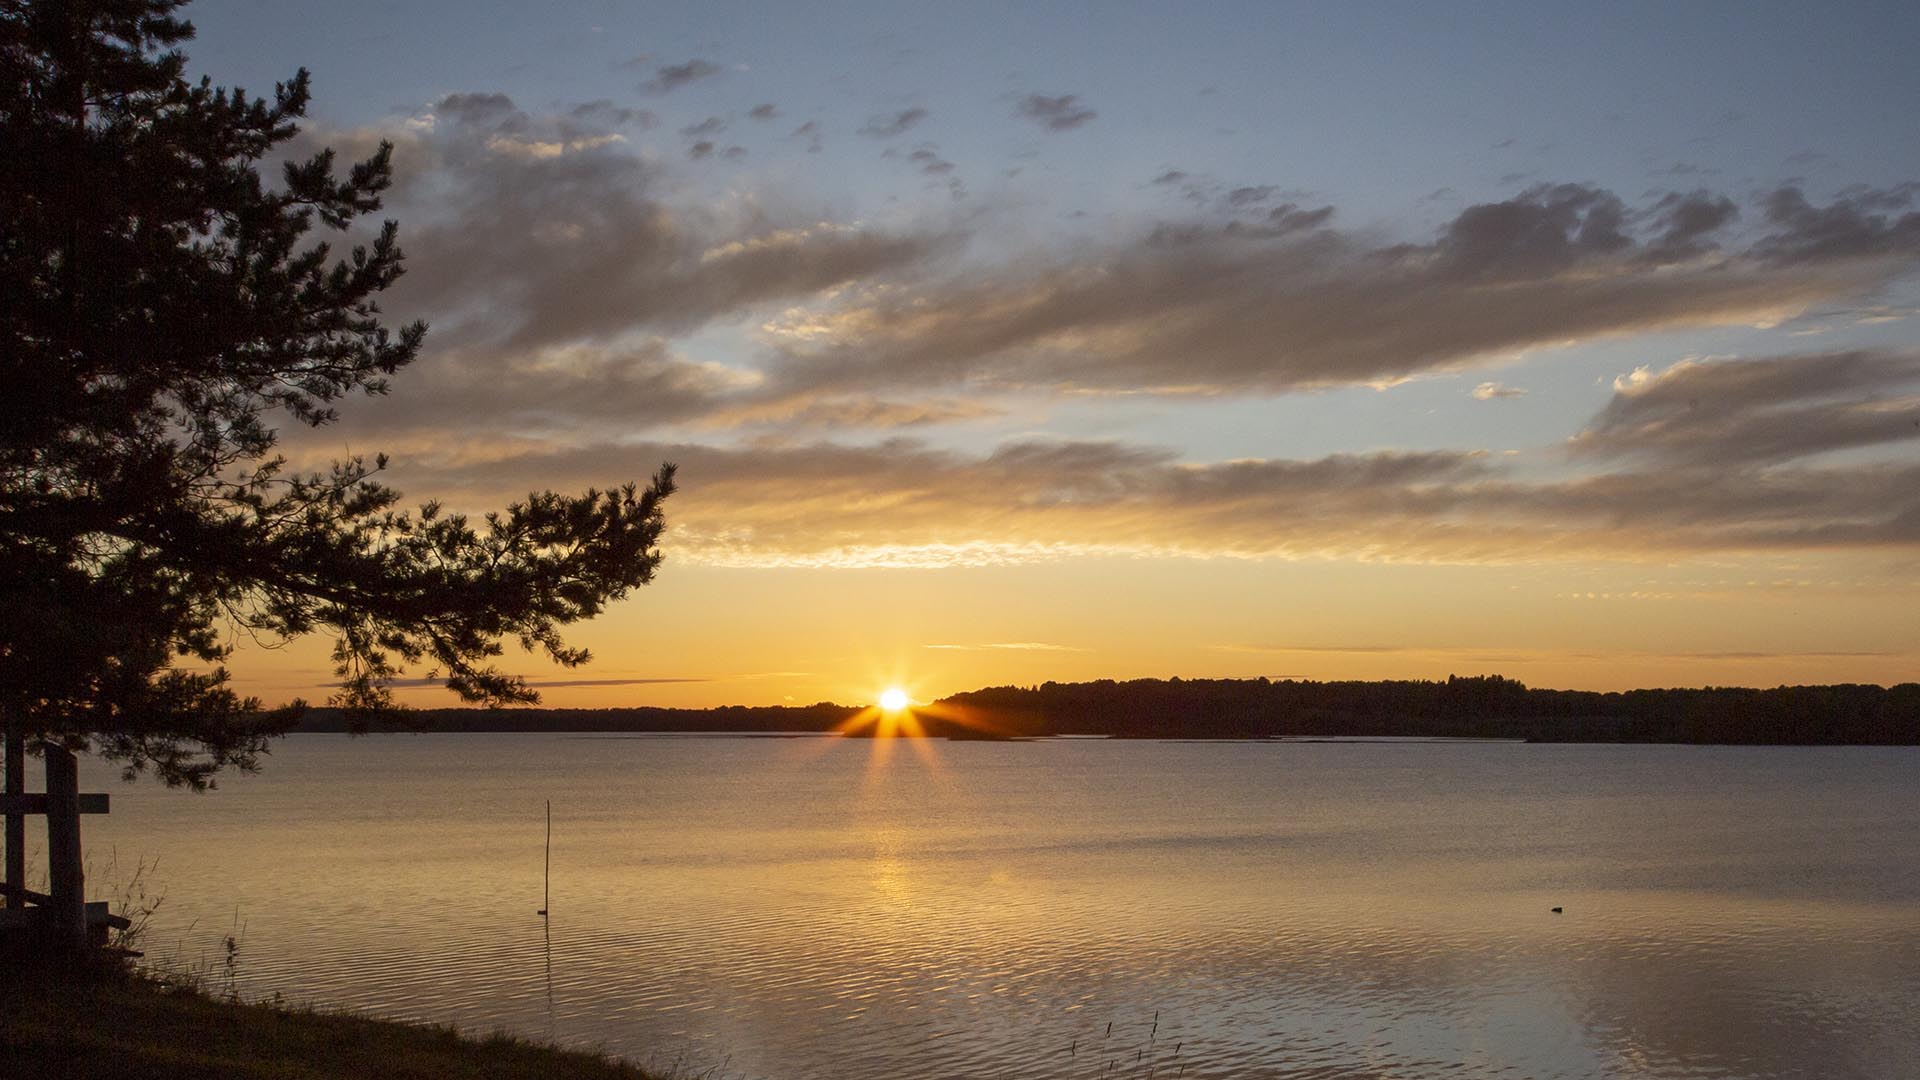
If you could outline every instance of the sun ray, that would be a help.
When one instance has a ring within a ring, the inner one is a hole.
[[[843,737],[872,740],[866,771],[866,784],[877,784],[892,760],[895,740],[906,739],[913,754],[935,775],[945,775],[936,740],[1001,740],[1021,737],[1027,733],[1017,721],[1013,723],[998,722],[971,708],[950,702],[920,703],[909,694],[910,680],[879,682],[870,704],[833,728]]]

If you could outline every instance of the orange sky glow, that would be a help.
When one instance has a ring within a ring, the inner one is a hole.
[[[867,28],[801,16],[767,39],[699,7],[522,34],[390,4],[342,38],[298,10],[232,4],[206,21],[192,58],[219,82],[263,86],[309,65],[318,105],[289,153],[332,147],[353,161],[390,142],[395,178],[379,216],[396,220],[407,271],[380,300],[387,319],[431,324],[423,351],[382,396],[341,402],[337,424],[281,427],[290,469],[387,451],[395,489],[476,515],[539,491],[615,486],[679,465],[659,580],[569,636],[597,657],[577,672],[506,657],[555,706],[862,703],[896,683],[920,702],[987,685],[1134,677],[1434,678],[1488,672],[1561,688],[1912,681],[1920,665],[1920,144],[1911,138],[1910,65],[1857,62],[1889,38],[1877,31],[1837,49],[1850,79],[1784,80],[1753,56],[1780,47],[1803,65],[1812,31],[1767,39],[1763,21],[1664,11],[1700,31],[1649,36],[1641,18],[1536,13],[1568,75],[1543,82],[1522,49],[1458,63],[1444,46],[1474,22],[1412,7],[1395,17],[1419,48],[1389,51],[1371,30],[1274,63],[1265,46],[1293,16],[1269,5],[1242,13],[1268,37],[1171,11],[1089,23],[1070,48],[1008,41],[992,21],[941,8],[913,62]],[[238,684],[269,702],[329,694],[325,641],[236,654]],[[1129,58],[1179,39],[1207,62],[1145,79]],[[380,62],[379,51],[432,32],[434,57]],[[446,692],[403,684],[407,704],[453,705]],[[1008,56],[993,74],[933,57]],[[1718,67],[1660,54],[1723,47]]]

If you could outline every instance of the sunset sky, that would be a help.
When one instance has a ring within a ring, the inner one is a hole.
[[[681,466],[659,580],[571,637],[597,655],[577,672],[516,660],[552,706],[856,703],[897,682],[919,701],[985,685],[1110,677],[1426,678],[1491,672],[1562,688],[1920,679],[1920,64],[1920,5],[1735,4],[1395,5],[300,3],[201,0],[191,68],[256,93],[308,66],[316,101],[299,145],[359,157],[391,139],[398,175],[385,212],[399,222],[410,271],[384,303],[392,318],[430,321],[427,349],[385,397],[348,402],[338,425],[282,434],[296,464],[386,450],[406,494],[477,512],[544,489],[642,480],[666,459]],[[237,655],[241,685],[272,702],[329,693],[325,640]],[[455,703],[424,686],[402,694],[413,705]]]

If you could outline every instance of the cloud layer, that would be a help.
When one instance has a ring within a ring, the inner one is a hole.
[[[1644,368],[1616,382],[1616,397],[1571,444],[1578,453],[1592,457],[1657,459],[1679,465],[1747,465],[1789,460],[1830,451],[1920,440],[1920,353],[1855,351],[1778,357],[1764,360],[1685,360],[1655,374]]]
[[[1634,210],[1610,193],[1585,185],[1556,185],[1462,211],[1431,243],[1379,245],[1326,226],[1331,212],[1274,206],[1252,221],[1185,222],[1070,259],[996,267],[970,276],[855,294],[826,311],[810,311],[787,330],[774,380],[794,388],[836,384],[1000,387],[1133,392],[1273,393],[1354,384],[1379,384],[1463,369],[1543,346],[1675,328],[1778,321],[1832,298],[1862,294],[1912,268],[1920,254],[1913,214],[1897,218],[1864,210],[1911,197],[1907,192],[1866,192],[1815,208],[1791,188],[1770,195],[1764,230],[1740,247],[1722,247],[1719,233],[1732,219],[1717,196],[1700,193]]]
[[[1902,354],[1821,354],[1679,367],[1622,383],[1611,402],[1570,445],[1577,456],[1603,455],[1622,425],[1660,422],[1664,406],[1688,387],[1720,386],[1719,418],[1637,446],[1632,467],[1555,479],[1531,479],[1501,458],[1470,451],[1391,452],[1194,463],[1169,450],[1109,441],[1014,440],[980,456],[939,449],[905,438],[863,447],[829,443],[744,447],[643,443],[528,447],[510,458],[429,454],[415,463],[433,490],[465,493],[484,503],[561,477],[602,484],[666,458],[680,463],[688,496],[676,509],[674,548],[696,560],[748,565],[933,565],[1029,561],[1093,553],[1107,554],[1509,562],[1591,555],[1637,559],[1706,553],[1894,547],[1920,545],[1920,465],[1907,457],[1824,463],[1805,459],[1838,445],[1892,448],[1915,437],[1911,403],[1905,429],[1886,426],[1869,439],[1843,413],[1802,414],[1795,423],[1815,430],[1791,447],[1744,437],[1748,424],[1804,397],[1791,388],[1811,369],[1833,365],[1863,390],[1908,384],[1916,375],[1913,358]]]
[[[1787,186],[1745,204],[1707,189],[1655,196],[1637,206],[1592,185],[1554,184],[1466,208],[1418,243],[1337,227],[1334,209],[1270,185],[1200,185],[1173,169],[1154,182],[1198,191],[1191,213],[1016,253],[977,242],[979,220],[895,214],[886,227],[757,197],[750,185],[715,199],[688,167],[635,145],[659,117],[604,102],[536,115],[498,94],[458,94],[397,129],[330,134],[347,153],[383,135],[401,141],[392,210],[404,222],[409,271],[389,306],[436,323],[429,354],[406,378],[406,409],[354,409],[350,429],[406,453],[403,488],[477,507],[540,488],[615,483],[675,459],[682,467],[672,543],[682,557],[737,564],[934,565],[1107,553],[1470,561],[1920,545],[1920,468],[1900,452],[1920,435],[1920,359],[1887,349],[1684,362],[1622,378],[1611,400],[1546,461],[1451,449],[1216,461],[1190,461],[1176,448],[1005,432],[993,448],[971,451],[890,431],[991,421],[1013,405],[1105,394],[1255,396],[1401,381],[1469,369],[1538,348],[1672,328],[1777,322],[1822,304],[1863,303],[1920,262],[1914,187],[1851,190],[1822,204]],[[1093,119],[1073,95],[1029,96],[1020,115],[1056,131]],[[891,139],[926,120],[924,108],[876,116],[862,133]],[[658,93],[719,73],[697,61],[658,70]],[[898,155],[934,177],[953,169],[931,145]],[[1482,401],[1517,399],[1527,391],[1488,380],[1468,392]],[[695,117],[685,137],[720,131],[727,119]],[[708,341],[723,331],[740,344],[715,352]]]

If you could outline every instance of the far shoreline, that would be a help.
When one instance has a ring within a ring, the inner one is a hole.
[[[731,706],[703,709],[644,706],[592,709],[527,707],[398,710],[377,724],[356,724],[338,709],[311,708],[289,731],[307,733],[388,730],[569,733],[587,735],[825,736],[922,735],[962,742],[1079,738],[1285,741],[1433,740],[1541,743],[1741,745],[1920,745],[1920,684],[1676,688],[1604,692],[1533,689],[1501,676],[1455,677],[1442,681],[1323,682],[1258,679],[1149,679],[984,688],[908,708],[912,725],[893,724],[877,707],[822,702],[806,706]]]

